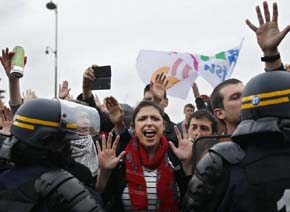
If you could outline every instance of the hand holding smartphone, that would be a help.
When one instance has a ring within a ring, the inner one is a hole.
[[[96,79],[95,80],[91,82],[91,90],[103,90],[110,89],[111,87],[111,66],[107,65],[108,66],[95,66],[91,67],[93,68]]]

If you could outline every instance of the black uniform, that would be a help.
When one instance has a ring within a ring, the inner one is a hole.
[[[18,109],[15,115],[11,129],[12,136],[4,141],[0,146],[0,158],[9,165],[2,165],[0,171],[0,211],[26,212],[47,211],[87,212],[96,211],[103,211],[100,195],[95,190],[95,181],[92,176],[90,170],[85,166],[76,162],[71,158],[70,143],[71,139],[78,139],[78,122],[74,112],[86,112],[86,108],[80,108],[85,106],[67,104],[57,100],[37,99],[25,103]],[[97,113],[90,116],[96,117]],[[91,110],[95,113],[98,111]]]
[[[102,211],[101,206],[101,198],[93,190],[86,186],[82,182],[69,172],[63,169],[47,164],[37,164],[39,165],[21,166],[15,166],[2,172],[0,175],[0,211],[14,211],[12,212],[29,211],[33,212],[40,211]]]
[[[262,73],[249,81],[245,88],[242,102],[241,119],[242,121],[234,133],[232,137],[233,142],[226,142],[218,144],[212,147],[207,155],[200,161],[190,182],[183,203],[183,211],[206,211],[229,212],[267,212],[290,211],[290,108],[290,102],[289,98],[290,90],[290,73],[279,71]]]

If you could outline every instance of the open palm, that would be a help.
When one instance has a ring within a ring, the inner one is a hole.
[[[176,148],[174,144],[171,142],[169,143],[173,151],[180,161],[185,162],[187,162],[191,160],[192,158],[192,148],[193,144],[192,142],[188,140],[188,136],[185,127],[184,123],[182,126],[183,132],[183,136],[182,138],[181,134],[178,129],[177,126],[174,126],[174,128],[176,135],[178,139],[178,148]]]
[[[102,143],[101,141],[102,146],[102,148],[97,140],[96,144],[98,152],[98,157],[99,165],[100,169],[105,170],[111,170],[115,168],[119,162],[122,157],[124,157],[125,153],[125,151],[121,152],[118,157],[117,155],[116,157],[116,149],[119,142],[120,136],[117,136],[112,146],[112,134],[110,133],[108,137],[107,142],[105,135],[102,135]]]

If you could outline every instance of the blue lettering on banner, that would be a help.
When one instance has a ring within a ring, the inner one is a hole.
[[[217,65],[216,73],[219,78],[223,80],[221,81],[224,81],[226,77],[227,73],[227,69],[225,65],[221,66],[222,65]]]
[[[228,55],[227,57],[230,64],[235,63],[236,63],[239,53],[239,49],[230,49],[232,50],[228,50]]]
[[[209,64],[205,64],[204,67],[205,70],[210,72],[213,73],[214,73],[215,65],[216,64],[211,64],[211,67]]]
[[[208,71],[213,74],[216,74],[218,78],[220,78],[223,82],[226,78],[227,74],[227,67],[225,65],[213,64],[204,64],[204,70],[207,71]]]

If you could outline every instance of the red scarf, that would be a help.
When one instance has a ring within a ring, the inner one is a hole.
[[[177,190],[176,185],[174,178],[174,173],[172,168],[168,162],[168,158],[167,154],[168,148],[168,142],[166,138],[162,135],[158,148],[154,157],[150,161],[148,155],[136,137],[132,137],[131,141],[129,143],[126,148],[126,180],[128,183],[129,194],[133,210],[146,210],[148,205],[147,195],[146,188],[146,182],[143,173],[142,165],[152,170],[157,169],[157,196],[160,203],[159,207],[157,211],[160,212],[170,211],[174,212],[178,210]]]

